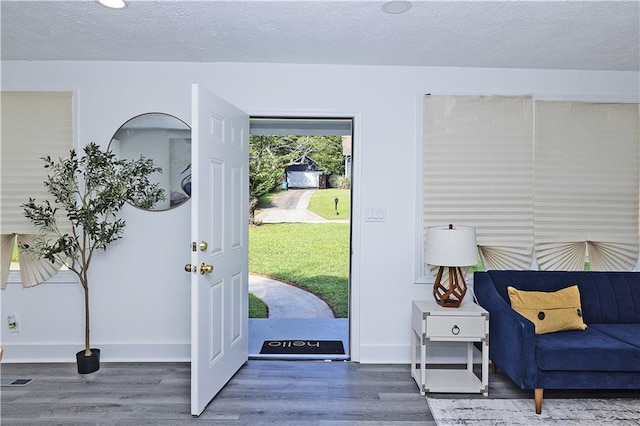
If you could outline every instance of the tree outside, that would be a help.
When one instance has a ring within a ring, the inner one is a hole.
[[[290,165],[301,164],[307,157],[316,163],[318,168],[330,176],[343,176],[345,171],[341,136],[274,136],[250,135],[250,158],[249,162],[250,170],[250,217],[252,219],[260,197],[277,189],[285,177],[285,168]]]
[[[326,301],[339,319],[348,316],[349,228],[348,224],[335,224],[327,228],[323,225],[295,223],[282,223],[250,228],[250,271],[292,284],[307,290]],[[309,159],[328,176],[329,187],[338,189],[318,191],[312,198],[309,209],[329,219],[350,218],[350,180],[345,175],[345,163],[341,136],[272,136],[250,135],[250,221],[255,225],[254,216],[260,198],[262,205],[267,206],[286,178],[285,171],[288,166],[302,164]],[[250,297],[251,318],[264,318],[268,316],[268,310],[258,298]],[[335,203],[336,197],[341,203],[338,217]],[[299,250],[302,245],[309,250]]]

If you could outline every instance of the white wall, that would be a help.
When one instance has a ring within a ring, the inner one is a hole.
[[[417,154],[420,141],[420,98],[423,93],[452,94],[532,94],[543,98],[601,100],[639,100],[639,73],[395,67],[245,64],[66,62],[3,62],[2,67],[2,90],[74,90],[77,94],[77,145],[94,141],[105,147],[118,127],[134,115],[153,111],[170,113],[190,124],[190,84],[198,82],[251,114],[351,112],[356,116],[356,140],[354,144],[353,265],[353,359],[362,362],[410,362],[410,300],[431,298],[429,285],[415,283],[420,220],[417,190],[420,181]],[[97,256],[92,272],[92,342],[102,349],[103,360],[186,360],[189,356],[190,325],[189,276],[182,268],[189,259],[189,202],[175,210],[151,213],[128,207],[123,214],[128,223],[124,238]],[[1,339],[7,361],[72,361],[72,354],[82,347],[82,294],[79,285],[50,283],[26,290],[14,283],[1,293]],[[363,221],[369,207],[386,208],[386,222],[380,223]],[[9,334],[5,319],[10,313],[21,316],[21,334]]]

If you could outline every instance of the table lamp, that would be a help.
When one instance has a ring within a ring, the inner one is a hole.
[[[436,226],[427,228],[425,236],[425,263],[439,267],[434,283],[433,294],[437,303],[444,307],[459,307],[466,293],[467,287],[461,267],[475,265],[478,261],[477,244],[475,228],[468,226],[454,226],[451,223],[447,226]],[[445,268],[448,268],[448,283],[443,283],[442,278]]]

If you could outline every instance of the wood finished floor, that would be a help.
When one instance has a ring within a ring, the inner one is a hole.
[[[1,426],[20,425],[38,426],[43,425],[181,425],[194,424],[217,425],[391,425],[435,425],[424,397],[420,396],[417,386],[411,377],[409,365],[375,365],[346,362],[276,361],[250,360],[210,404],[199,418],[190,416],[190,368],[188,363],[103,363],[99,372],[85,376],[78,375],[73,364],[1,364],[0,371],[2,378],[28,378],[35,379],[26,387],[0,387],[0,422]],[[489,398],[520,398],[530,400],[533,411],[532,392],[520,390],[505,376],[499,373],[489,376]],[[640,398],[640,391],[550,391],[545,391],[545,398],[584,398],[617,397]],[[429,394],[436,398],[486,398],[479,394]]]
[[[266,424],[289,425],[313,424],[340,425],[356,424],[369,425],[435,425],[424,398],[420,396],[417,386],[410,376],[409,365],[369,365],[347,362],[259,361],[250,360],[210,404],[198,419],[190,416],[190,369],[188,363],[103,363],[99,372],[85,377],[77,374],[74,364],[2,364],[1,378],[34,378],[27,387],[1,387],[0,425],[184,425],[189,424],[226,425],[257,425]]]

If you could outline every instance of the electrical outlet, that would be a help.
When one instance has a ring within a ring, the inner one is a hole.
[[[20,317],[19,317],[15,315],[9,315],[7,318],[8,322],[8,326],[10,333],[20,333]]]

